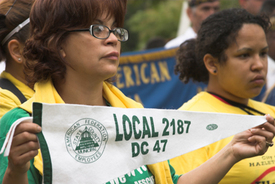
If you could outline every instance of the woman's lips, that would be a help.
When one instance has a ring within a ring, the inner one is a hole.
[[[108,54],[103,57],[104,58],[106,58],[112,60],[118,60],[119,56],[119,53],[117,52],[112,52]]]
[[[263,85],[265,82],[265,78],[262,76],[257,76],[251,81],[254,83],[259,85]]]

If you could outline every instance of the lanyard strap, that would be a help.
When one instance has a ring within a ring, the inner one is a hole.
[[[10,91],[20,100],[21,104],[25,102],[26,101],[28,100],[26,98],[22,93],[12,82],[5,78],[0,78],[0,88],[9,90]]]
[[[250,115],[254,115],[256,114],[251,114],[253,113],[249,112],[249,110],[259,114],[261,115],[265,115],[265,113],[259,111],[253,108],[243,104],[236,102],[233,101],[223,97],[217,94],[212,92],[207,92],[209,93],[220,98],[226,102],[231,105],[239,108],[245,112]]]

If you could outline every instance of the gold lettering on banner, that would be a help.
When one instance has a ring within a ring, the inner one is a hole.
[[[140,103],[143,104],[138,94],[136,94],[135,93],[134,98],[135,101]]]
[[[118,67],[118,69],[116,77],[116,85],[119,89],[132,87],[135,86],[139,86],[143,84],[153,84],[172,80],[169,71],[168,66],[166,61],[160,61],[158,62],[151,62],[150,64],[146,63],[142,63],[141,65],[136,64],[132,66],[133,67],[127,65]]]
[[[118,67],[117,73],[116,76],[116,85],[119,89],[124,88],[124,83],[121,83],[122,74],[121,73],[121,67]]]
[[[154,63],[151,63],[151,84],[154,84],[156,81],[158,83],[160,81],[159,77],[158,72]]]
[[[135,86],[135,84],[131,76],[132,74],[131,68],[128,66],[124,66],[123,68],[125,79],[126,87],[128,88],[132,86]]]
[[[148,84],[150,81],[150,79],[146,77],[145,72],[146,67],[147,69],[147,63],[143,63],[141,66],[141,72],[140,70],[141,74],[141,78],[144,84]]]
[[[167,62],[163,61],[162,61],[158,63],[160,70],[161,77],[161,81],[164,82],[165,80],[169,81],[171,80],[171,76],[170,76],[167,64]]]
[[[140,77],[138,67],[138,65],[134,65],[133,67],[136,79],[136,85],[139,86],[141,85]]]

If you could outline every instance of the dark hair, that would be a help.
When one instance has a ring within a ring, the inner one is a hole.
[[[260,13],[263,14],[263,13],[270,17],[270,16],[274,15],[275,5],[275,1],[273,0],[265,0],[262,5],[261,10],[260,8]]]
[[[29,17],[30,11],[34,0],[17,0],[14,5],[13,5],[14,1],[15,0],[2,0],[0,4],[0,61],[4,60],[7,56],[8,52],[8,50],[7,46],[10,40],[15,39],[19,41],[21,43],[25,43],[25,42],[29,37],[29,24],[23,27],[20,31],[16,33],[10,38],[2,45],[1,43],[6,36],[16,27],[23,22]],[[7,16],[5,14],[8,12]],[[13,6],[12,8],[11,9],[12,4]]]
[[[27,76],[27,80],[31,86],[38,81],[46,80],[51,77],[54,80],[63,80],[66,72],[66,64],[60,55],[60,46],[66,39],[68,35],[68,31],[80,28],[88,28],[91,24],[98,16],[106,11],[107,13],[107,17],[114,16],[116,23],[118,27],[123,27],[125,12],[126,14],[126,6],[127,0],[36,0],[32,8],[30,16],[31,28],[31,38],[26,42],[24,54],[26,60],[25,73]]]
[[[262,27],[266,34],[266,32],[269,26],[269,20],[267,16],[255,16],[249,13],[243,9],[228,9],[216,13],[211,15],[206,19],[203,22],[199,31],[198,32],[197,39],[189,40],[180,45],[180,47],[177,53],[177,63],[175,67],[175,72],[176,74],[180,73],[179,79],[186,83],[192,78],[195,81],[207,83],[209,79],[209,75],[207,70],[204,64],[203,59],[206,54],[211,54],[213,57],[218,58],[218,62],[224,62],[227,60],[227,56],[225,55],[225,51],[235,40],[237,36],[240,29],[242,28],[243,24],[256,24]]]
[[[150,39],[149,40],[146,44],[145,49],[150,49],[155,48],[164,47],[166,43],[166,40],[164,38],[160,37],[154,37]]]

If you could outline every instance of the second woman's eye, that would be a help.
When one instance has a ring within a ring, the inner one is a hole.
[[[238,55],[239,58],[244,59],[250,56],[250,54],[249,53],[246,53]]]
[[[263,51],[265,52],[261,52],[260,55],[262,57],[267,57],[267,51]]]

